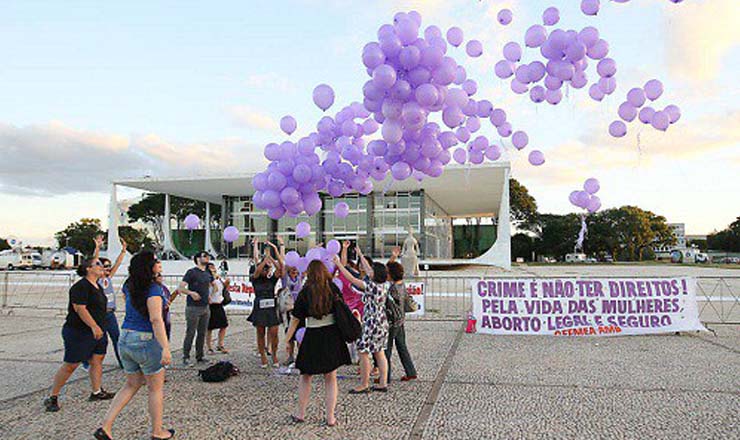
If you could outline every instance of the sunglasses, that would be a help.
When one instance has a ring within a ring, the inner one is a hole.
[[[103,264],[103,268],[107,269],[111,269],[113,267],[110,265],[105,264],[104,266]]]
[[[97,261],[95,263],[91,264],[91,266],[102,267],[103,267],[103,264],[101,262]]]

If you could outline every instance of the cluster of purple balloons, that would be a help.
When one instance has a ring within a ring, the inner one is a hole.
[[[588,84],[587,68],[589,59],[598,61],[596,70],[600,78],[590,87],[589,94],[595,100],[599,101],[616,90],[616,61],[607,57],[609,50],[609,42],[600,38],[599,31],[593,27],[585,27],[581,31],[558,29],[548,32],[545,26],[553,26],[559,22],[560,16],[557,8],[551,7],[544,11],[542,17],[543,25],[537,24],[530,26],[525,33],[525,46],[529,48],[539,48],[542,59],[528,63],[521,63],[523,53],[522,48],[517,42],[508,42],[503,49],[503,59],[495,64],[495,74],[502,79],[511,78],[511,90],[518,94],[528,93],[533,103],[547,102],[553,105],[559,104],[563,98],[562,88],[565,83],[576,89],[581,89]]]
[[[661,131],[666,131],[670,125],[675,123],[681,118],[681,112],[679,107],[672,104],[667,106],[662,110],[656,110],[649,106],[644,106],[647,101],[656,101],[663,93],[663,85],[658,79],[651,79],[641,88],[633,88],[627,93],[626,101],[621,104],[618,109],[618,116],[622,119],[613,121],[609,127],[609,132],[611,136],[619,138],[625,136],[627,132],[627,127],[625,123],[638,119],[644,124],[650,124],[654,128]]]
[[[599,197],[595,195],[599,190],[600,186],[599,181],[595,178],[589,178],[584,183],[583,190],[577,190],[570,193],[569,198],[570,203],[580,208],[585,209],[590,213],[594,213],[601,208],[601,202]]]
[[[336,240],[330,240],[325,247],[316,247],[308,250],[305,256],[301,256],[297,251],[288,251],[285,256],[285,264],[288,266],[297,268],[301,273],[305,272],[310,262],[316,260],[321,261],[332,274],[335,268],[333,260],[334,256],[340,253],[341,247],[340,243]]]
[[[586,15],[593,16],[597,15],[600,9],[600,0],[581,0],[581,11]],[[626,3],[631,0],[610,0],[617,3]],[[675,4],[682,3],[684,0],[668,0]]]
[[[378,40],[365,45],[362,52],[362,61],[370,78],[363,86],[363,103],[355,102],[343,108],[333,116],[326,115],[319,120],[315,131],[295,142],[269,143],[263,152],[270,163],[265,171],[255,176],[252,182],[255,189],[253,202],[257,208],[267,210],[270,218],[277,219],[287,215],[294,217],[305,211],[310,217],[322,209],[318,191],[325,191],[335,198],[349,192],[368,194],[374,189],[372,180],[383,181],[389,173],[396,182],[413,177],[420,181],[427,177],[438,177],[453,158],[457,162],[479,164],[486,160],[496,161],[501,155],[501,149],[483,136],[472,137],[481,127],[481,119],[488,118],[502,137],[512,136],[512,142],[517,149],[525,148],[530,139],[524,131],[514,132],[503,109],[495,109],[490,101],[472,99],[478,88],[476,81],[467,77],[465,69],[448,54],[448,49],[460,47],[464,41],[463,31],[457,27],[450,28],[444,36],[437,26],[428,26],[421,35],[421,16],[417,11],[396,13],[393,24],[383,24],[377,32]],[[321,84],[313,92],[314,103],[325,111],[334,103],[334,93],[328,85]],[[479,58],[483,51],[482,43],[470,39],[465,45],[466,55]],[[297,126],[293,117],[285,116],[279,126],[290,136]],[[429,115],[440,114],[443,125],[429,121]],[[366,142],[365,137],[380,133],[380,138]],[[468,144],[452,152],[451,148],[459,143]],[[534,163],[544,162],[544,158],[535,157]],[[317,150],[323,150],[323,160],[319,157]]]

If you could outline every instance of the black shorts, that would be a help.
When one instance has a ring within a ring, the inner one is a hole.
[[[66,326],[62,327],[62,336],[64,343],[64,363],[80,363],[89,360],[94,354],[101,355],[106,355],[108,341],[106,332],[100,340],[95,339],[90,329],[84,330],[77,329]]]

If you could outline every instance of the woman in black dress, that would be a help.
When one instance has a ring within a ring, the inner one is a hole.
[[[322,262],[314,260],[310,263],[307,270],[307,277],[303,288],[296,299],[292,313],[296,319],[292,319],[287,335],[287,348],[298,327],[299,321],[305,319],[306,327],[305,333],[297,355],[296,366],[301,372],[299,388],[298,414],[290,415],[294,423],[300,423],[304,421],[306,408],[309,402],[312,376],[320,374],[324,376],[325,392],[326,426],[336,426],[335,410],[338,391],[336,369],[343,365],[352,365],[348,349],[335,322],[334,315],[335,300],[342,297],[340,291],[332,281],[332,276]]]
[[[265,249],[265,255],[253,269],[250,274],[250,280],[255,292],[254,306],[248,320],[257,328],[257,342],[262,368],[267,368],[268,362],[265,347],[266,334],[270,347],[273,365],[276,369],[279,365],[277,357],[279,318],[275,288],[283,272],[283,262],[275,245],[269,242],[265,242],[274,249],[277,256],[277,261],[272,257],[269,250]],[[255,239],[253,251],[255,260],[259,259],[258,241]]]

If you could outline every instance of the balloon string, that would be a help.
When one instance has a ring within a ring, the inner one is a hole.
[[[587,227],[585,219],[586,215],[584,214],[580,214],[581,222],[581,228],[579,232],[575,247],[574,248],[574,252],[583,249],[583,243],[585,239],[587,232]]]
[[[383,195],[385,195],[391,187],[393,185],[394,179],[391,179],[384,185],[383,190]]]

